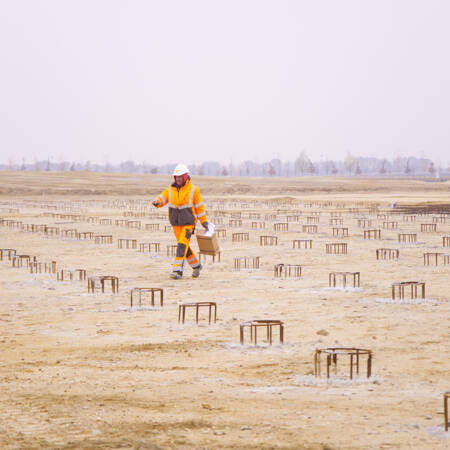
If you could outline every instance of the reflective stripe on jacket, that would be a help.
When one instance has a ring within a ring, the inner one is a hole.
[[[160,201],[158,207],[161,207],[168,203],[169,211],[169,220],[172,226],[194,225],[197,219],[202,223],[208,220],[207,219],[204,204],[198,187],[191,183],[189,178],[184,185],[180,188],[174,183],[167,188],[157,197]]]

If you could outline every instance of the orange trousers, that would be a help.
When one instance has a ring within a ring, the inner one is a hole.
[[[178,243],[177,248],[175,259],[173,263],[173,271],[183,272],[184,263],[186,260],[193,269],[199,266],[199,261],[193,251],[190,247],[190,240],[194,230],[195,225],[186,225],[184,226],[173,226],[173,230],[176,237]]]

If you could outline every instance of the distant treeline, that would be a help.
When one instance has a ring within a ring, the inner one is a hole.
[[[249,160],[235,164],[224,164],[214,161],[208,161],[198,164],[192,164],[188,167],[193,175],[221,176],[379,176],[428,177],[438,178],[450,176],[450,166],[437,168],[432,160],[426,158],[406,157],[397,157],[392,160],[369,157],[356,157],[348,153],[344,160],[330,160],[312,161],[304,151],[293,161],[283,161],[276,158],[266,162],[259,163]],[[82,171],[128,173],[171,174],[176,163],[156,165],[145,162],[139,163],[132,161],[125,161],[119,164],[94,164],[89,161],[78,163],[68,161],[52,162],[50,158],[29,164],[24,160],[18,164],[11,162],[7,164],[0,164],[0,170],[25,171]]]

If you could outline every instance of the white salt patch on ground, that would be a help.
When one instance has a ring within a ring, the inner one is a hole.
[[[60,338],[78,339],[81,338],[89,338],[89,339],[97,337],[97,334],[93,333],[90,331],[85,331],[75,330],[71,331],[69,330],[65,331],[57,330],[38,330],[38,333],[43,336],[48,336]]]
[[[315,386],[330,385],[347,386],[365,384],[380,384],[384,381],[382,378],[373,376],[369,378],[365,377],[356,377],[352,379],[337,376],[333,376],[329,378],[316,377],[311,375],[306,375],[304,376],[299,376],[294,379],[294,384],[298,385],[307,386]]]
[[[377,303],[392,304],[400,304],[416,305],[423,304],[437,306],[440,302],[434,299],[399,299],[393,300],[390,298],[379,298],[375,299],[376,304]]]
[[[362,292],[365,290],[362,288],[358,288],[348,287],[344,288],[340,287],[332,288],[334,287],[323,287],[325,288],[312,289],[314,288],[297,289],[295,290],[299,293],[312,293],[319,294],[325,292]]]
[[[260,387],[248,388],[241,390],[241,392],[260,393],[278,394],[282,394],[284,392],[296,390],[298,390],[298,388],[294,386],[266,386],[264,387]]]
[[[276,353],[283,350],[287,347],[286,344],[276,344],[272,345],[266,344],[260,344],[254,345],[250,344],[230,343],[221,343],[222,348],[229,350],[235,350],[246,353],[249,351],[255,352],[264,350],[265,351],[271,351]]]
[[[167,326],[160,324],[159,323],[159,327],[161,327],[170,331],[185,331],[199,328],[205,326],[205,324],[201,324],[200,322],[197,324],[194,319],[193,321],[187,321],[183,324],[181,323],[171,324]],[[210,326],[206,320],[206,325],[207,327],[211,327],[216,324],[212,322]]]
[[[85,293],[77,294],[81,297],[102,297],[104,298],[109,297],[112,299],[114,299],[116,295],[111,293],[112,292],[108,292],[102,293],[101,291],[99,292],[89,293]]]
[[[450,439],[450,429],[446,433],[444,426],[437,426],[435,427],[430,427],[426,429],[427,433],[433,436],[440,438],[445,438]]]
[[[222,384],[231,385],[230,381],[223,377],[212,377],[200,376],[202,377],[197,377],[193,380],[196,382],[201,383],[217,383]]]
[[[113,311],[116,312],[130,312],[149,311],[162,311],[162,309],[161,307],[153,306],[148,307],[142,306],[138,306],[140,307],[121,307]]]
[[[304,288],[306,289],[292,289],[295,290],[299,293],[315,293],[317,294],[322,292],[322,290],[320,289]]]
[[[345,287],[347,288],[339,287],[328,287],[320,289],[321,292],[326,291],[330,291],[349,292],[363,292],[363,289],[361,288]]]

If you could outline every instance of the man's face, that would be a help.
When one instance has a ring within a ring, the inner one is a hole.
[[[178,186],[182,186],[184,181],[184,176],[182,175],[178,176],[173,177],[175,178],[175,182]]]

